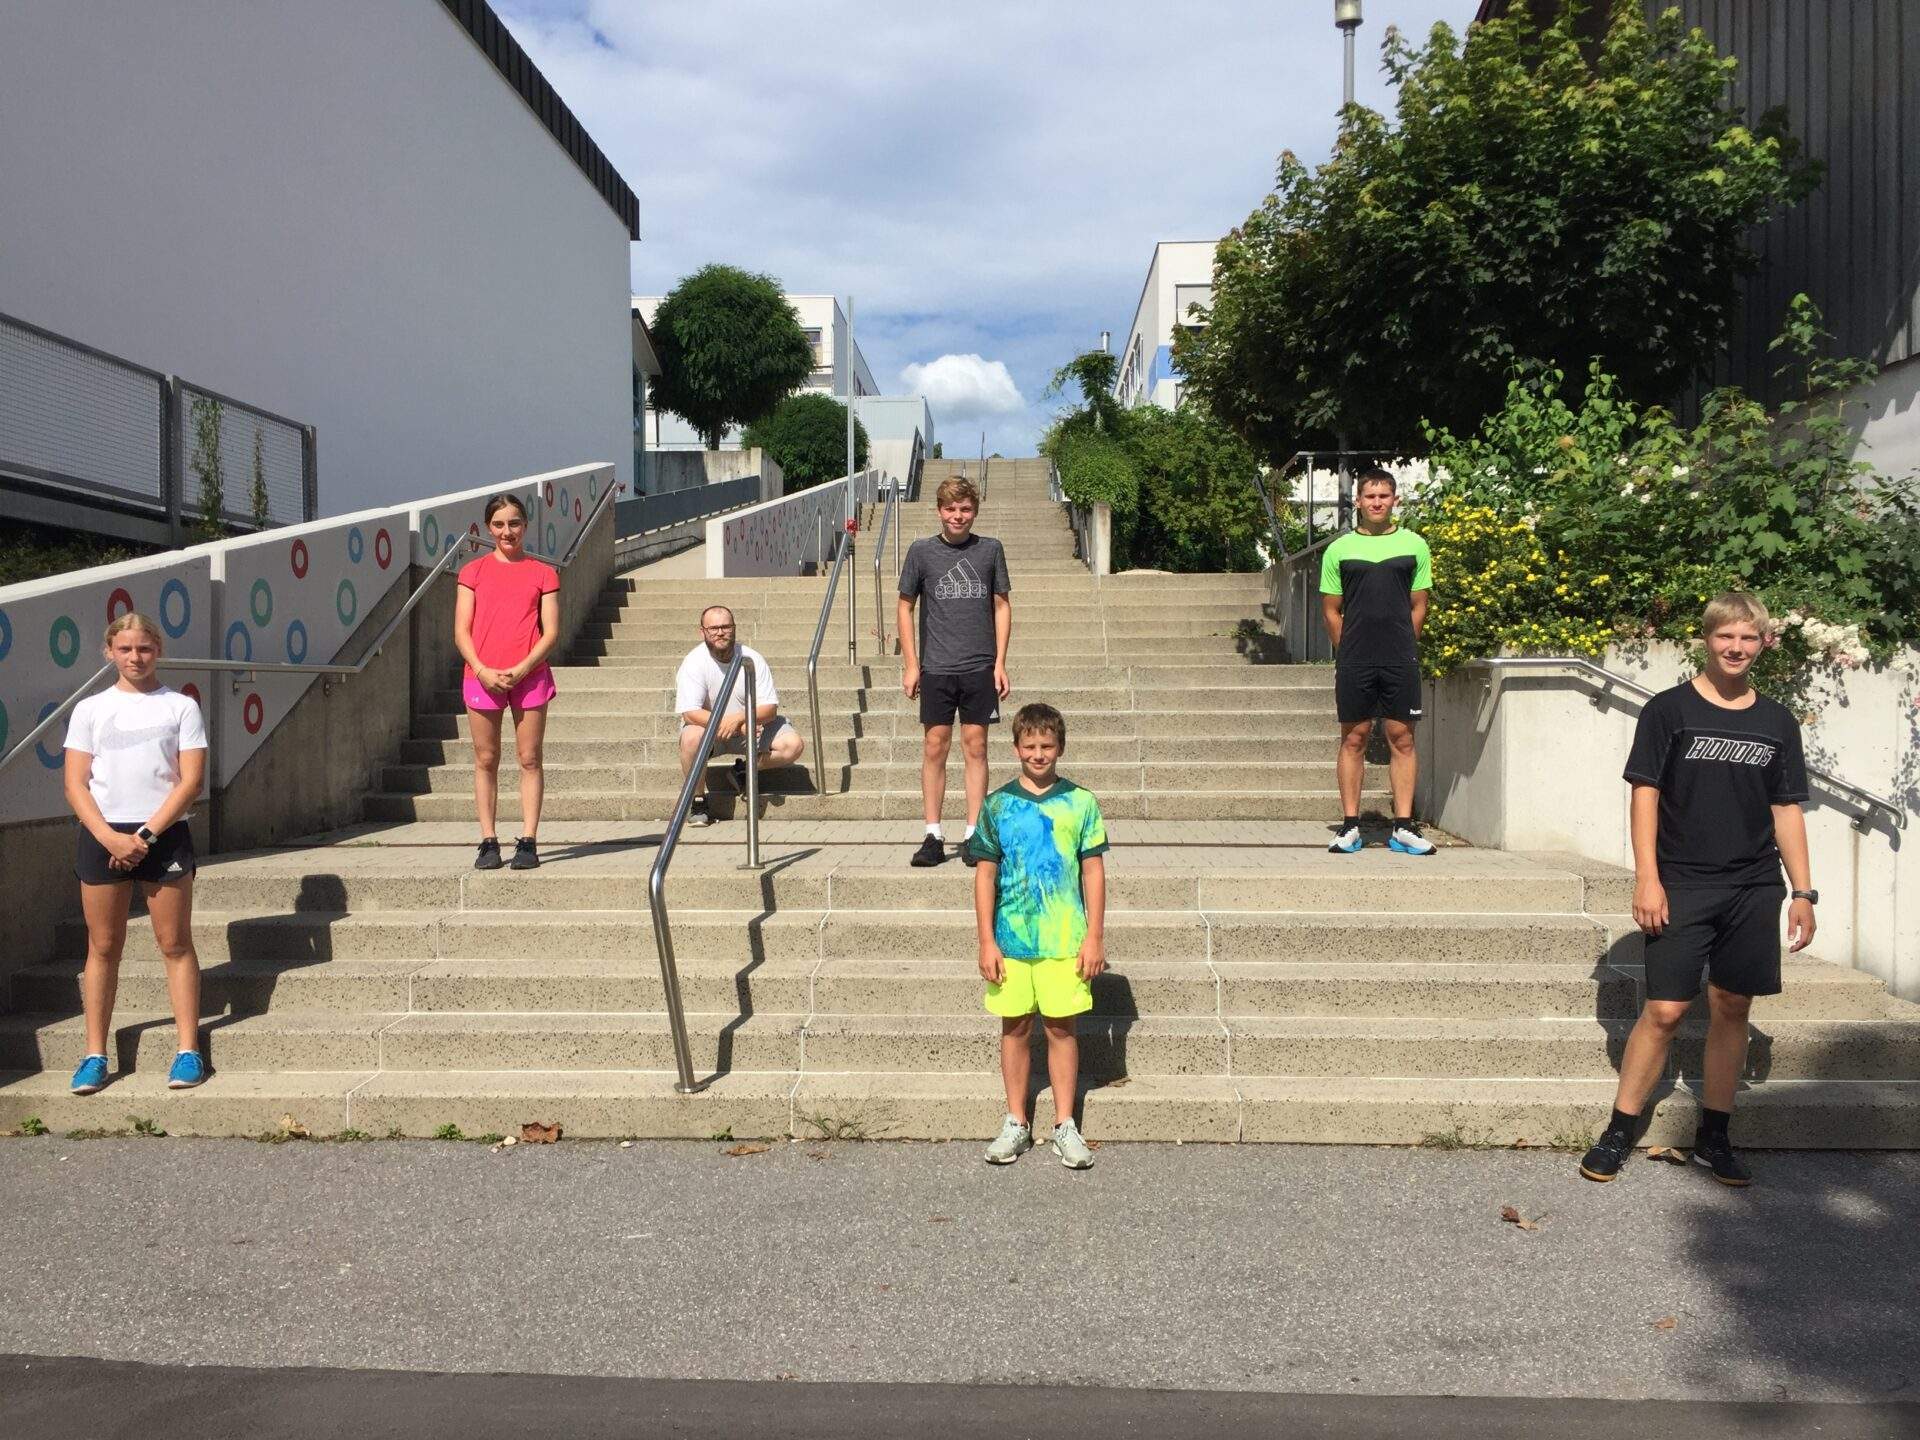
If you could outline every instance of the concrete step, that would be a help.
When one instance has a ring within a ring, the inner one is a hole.
[[[1223,791],[1125,792],[1100,798],[1108,821],[1131,819],[1200,820],[1320,820],[1333,811],[1338,804],[1330,779],[1327,788],[1296,791]],[[788,793],[769,789],[762,797],[766,815],[786,819],[917,819],[923,814],[917,782],[911,791],[856,790],[825,795]],[[579,793],[548,793],[542,810],[545,822],[618,821],[664,822],[678,793],[610,791]],[[474,812],[471,795],[447,794],[406,795],[372,791],[364,796],[362,814],[371,821],[470,820]],[[520,819],[518,795],[503,785],[498,812],[503,827]],[[735,797],[716,791],[712,806],[715,817],[731,821],[739,810]],[[944,822],[964,819],[965,797],[949,792],[941,814]],[[1368,790],[1361,797],[1366,810],[1383,812],[1390,798],[1385,791]]]
[[[602,694],[583,693],[552,709],[545,734],[551,739],[636,740],[676,738],[683,722],[669,709],[635,711]],[[1287,705],[1210,715],[1203,729],[1208,738],[1259,742],[1264,736],[1338,736],[1332,709],[1317,701],[1286,695]],[[1194,716],[1186,711],[1133,710],[1069,715],[1069,745],[1096,738],[1121,737],[1178,745],[1195,730]],[[850,709],[835,711],[822,708],[823,743],[859,738],[922,741],[923,731],[913,710],[855,712]],[[413,738],[466,741],[470,731],[465,711],[453,709],[457,694],[442,691],[447,710],[415,715]],[[806,698],[802,687],[798,704],[781,703],[799,724]],[[990,736],[990,745],[1009,743],[1004,726]],[[809,724],[802,729],[811,738]]]
[[[1254,764],[1284,762],[1332,764],[1338,731],[1330,719],[1313,734],[1231,738],[1199,737],[1192,740],[1156,740],[1127,736],[1081,738],[1071,732],[1067,766],[1132,761],[1165,764],[1206,761]],[[545,764],[559,766],[614,762],[638,764],[678,764],[678,737],[623,739],[611,745],[603,738],[557,738],[558,716],[550,723],[544,748]],[[920,765],[924,739],[916,736],[858,739],[845,735],[825,740],[828,764]],[[401,763],[408,766],[472,765],[470,744],[458,739],[412,739],[402,742]],[[950,778],[963,772],[960,757],[950,754],[947,770]],[[1009,738],[1005,733],[995,737],[994,750],[1005,749]],[[511,751],[502,760],[503,773],[515,765]]]
[[[469,1135],[516,1132],[525,1121],[559,1122],[569,1138],[818,1137],[985,1140],[995,1132],[1004,1106],[997,1075],[734,1073],[718,1077],[696,1096],[677,1095],[671,1071],[225,1073],[194,1091],[168,1092],[162,1073],[142,1070],[95,1097],[71,1097],[65,1073],[0,1073],[0,1125],[16,1126],[30,1115],[55,1130],[126,1125],[128,1113],[155,1119],[176,1136],[275,1134],[288,1114],[322,1137],[352,1128],[357,1134],[427,1136],[452,1123]],[[1083,1130],[1099,1140],[1418,1144],[1431,1137],[1500,1147],[1594,1134],[1605,1123],[1613,1081],[1146,1077],[1087,1089],[1081,1100]],[[1773,1082],[1741,1096],[1740,1139],[1755,1148],[1920,1148],[1920,1083],[1816,1080]],[[1643,1143],[1682,1146],[1691,1141],[1698,1108],[1684,1090],[1662,1099]],[[1044,1090],[1035,1105],[1040,1139],[1048,1135],[1051,1098]]]

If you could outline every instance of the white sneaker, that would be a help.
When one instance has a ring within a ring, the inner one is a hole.
[[[1436,847],[1421,835],[1417,823],[1395,821],[1389,840],[1389,848],[1394,852],[1417,856],[1428,856],[1436,853]]]
[[[1361,829],[1356,825],[1342,828],[1328,847],[1330,853],[1357,854],[1363,847],[1364,841]]]
[[[987,1163],[998,1165],[1012,1164],[1033,1146],[1031,1127],[1009,1114],[1005,1118],[999,1136],[988,1146],[984,1156]]]
[[[1093,1153],[1078,1130],[1075,1122],[1069,1119],[1056,1125],[1052,1137],[1052,1147],[1064,1166],[1075,1169],[1090,1169],[1094,1163]]]

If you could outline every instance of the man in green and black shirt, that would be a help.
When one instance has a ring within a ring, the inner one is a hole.
[[[1421,835],[1412,815],[1417,767],[1413,725],[1421,717],[1422,691],[1417,644],[1428,607],[1432,566],[1427,542],[1393,520],[1398,485],[1389,471],[1372,466],[1358,475],[1356,528],[1337,537],[1324,550],[1321,574],[1323,617],[1336,651],[1336,706],[1342,734],[1337,769],[1343,819],[1330,851],[1356,854],[1364,845],[1359,819],[1366,749],[1374,720],[1382,717],[1389,745],[1393,817],[1388,846],[1399,854],[1432,855],[1435,847]]]

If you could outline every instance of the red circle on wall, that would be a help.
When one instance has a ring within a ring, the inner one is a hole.
[[[192,699],[196,705],[201,705],[201,697],[196,685],[190,682],[181,687],[180,693],[188,698]]]
[[[309,569],[309,553],[304,540],[296,539],[291,545],[291,566],[294,577],[303,580]]]
[[[110,595],[107,602],[107,619],[110,623],[121,615],[132,611],[136,608],[130,594],[125,588],[116,588]]]
[[[264,705],[256,692],[250,692],[243,703],[243,726],[249,734],[257,734],[262,726],[264,715]]]
[[[551,508],[554,503],[554,499],[555,491],[552,482],[545,482],[543,486],[543,496],[544,502],[547,508]]]
[[[580,500],[576,498],[573,506],[574,514],[574,518],[577,523],[581,521],[583,512]]]
[[[388,531],[383,528],[376,533],[374,552],[377,565],[383,570],[388,568],[392,559],[392,542]]]

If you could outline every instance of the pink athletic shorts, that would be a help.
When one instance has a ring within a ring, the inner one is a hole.
[[[476,711],[499,711],[511,706],[517,709],[539,708],[548,704],[558,694],[550,667],[544,664],[525,677],[504,698],[489,691],[475,678],[468,677],[463,680],[462,693],[465,706]]]

